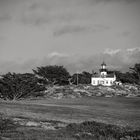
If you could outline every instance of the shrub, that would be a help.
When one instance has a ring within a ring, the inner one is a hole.
[[[100,140],[101,136],[104,139],[111,139],[111,140],[115,139],[119,140],[118,139],[124,138],[128,136],[132,138],[139,138],[140,134],[140,130],[131,131],[126,128],[122,128],[118,126],[107,124],[97,122],[93,121],[91,122],[88,121],[84,122],[80,124],[74,124],[76,123],[71,124],[66,127],[67,131],[74,134],[81,134],[81,137],[86,135],[89,134],[93,134],[89,137],[92,137],[98,140],[98,139]],[[80,135],[75,135],[78,136],[80,137]]]
[[[1,98],[10,100],[16,100],[18,99],[27,97],[34,94],[35,92],[39,92],[45,90],[45,87],[43,85],[39,85],[38,83],[38,79],[34,74],[26,73],[25,74],[7,73],[8,74],[2,75],[2,78],[0,80],[0,88]]]
[[[0,116],[0,134],[1,134],[16,127],[14,123],[11,119],[7,118],[5,118],[1,113]]]
[[[69,83],[68,80],[70,77],[70,75],[66,68],[62,67],[64,66],[51,65],[49,66],[47,66],[37,67],[37,70],[33,70],[34,74],[35,74],[39,77],[43,79],[45,82],[46,83],[54,84],[67,85]]]

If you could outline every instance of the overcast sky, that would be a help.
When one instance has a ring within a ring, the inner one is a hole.
[[[53,65],[55,64],[60,65],[64,65],[70,72],[83,71],[83,70],[92,71],[92,69],[98,69],[103,60],[107,63],[108,67],[112,69],[123,70],[128,70],[128,67],[132,66],[136,63],[140,63],[140,0],[0,0],[0,73],[13,72],[31,72],[32,69],[38,66]]]

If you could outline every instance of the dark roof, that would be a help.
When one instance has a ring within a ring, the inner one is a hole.
[[[107,69],[99,69],[100,72],[107,72]]]

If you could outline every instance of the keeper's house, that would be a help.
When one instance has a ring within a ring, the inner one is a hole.
[[[101,65],[100,74],[93,74],[92,78],[91,79],[91,84],[95,86],[100,85],[106,86],[110,86],[114,84],[116,80],[116,78],[115,74],[109,74],[107,73],[106,64],[103,62]]]

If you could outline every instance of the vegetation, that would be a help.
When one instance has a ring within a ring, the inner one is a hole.
[[[33,70],[34,74],[35,74],[41,78],[47,82],[45,83],[50,83],[54,85],[55,84],[64,84],[68,83],[68,79],[70,78],[70,75],[68,71],[62,66],[51,65],[49,66],[41,67],[37,67],[37,70]]]
[[[136,83],[140,84],[140,62],[139,64],[135,64],[134,67],[130,68],[130,70],[131,70],[133,75],[136,80]]]
[[[140,84],[140,62],[139,64],[135,64],[134,67],[130,67],[130,71],[129,71],[125,73],[123,73],[119,71],[108,71],[108,73],[115,73],[116,76],[118,81],[122,81],[120,82],[124,83],[139,84]]]
[[[0,115],[0,135],[1,135],[7,131],[15,128],[16,126],[12,120],[8,118],[5,118],[1,113]]]
[[[124,140],[125,140],[126,137],[131,139],[133,139],[131,140],[140,138],[140,130],[131,131],[133,130],[130,129],[129,131],[129,128],[115,126],[115,125],[106,124],[93,121],[89,122],[91,121],[87,121],[80,124],[76,124],[74,122],[73,124],[69,124],[66,128],[66,130],[79,139],[83,139],[83,138],[87,139],[104,140],[109,140],[107,139],[116,140],[123,139],[124,137]]]
[[[139,119],[140,113],[139,109],[140,105],[139,98],[102,98],[104,97],[99,98],[97,97],[93,98],[66,99],[55,100],[55,99],[30,100],[26,100],[11,102],[4,101],[0,102],[0,112],[9,116],[8,118],[3,116],[1,117],[0,126],[1,134],[0,132],[0,137],[7,139],[14,140],[120,140],[136,140],[140,139],[140,123]],[[50,127],[50,123],[51,124],[64,121],[71,124],[69,124],[65,127],[55,127],[55,130],[46,129],[46,127],[40,127],[40,125],[32,125],[30,127],[28,122],[35,122],[39,123],[43,126],[43,123]],[[88,121],[78,124],[73,122],[89,120],[94,120],[94,119],[98,122],[92,121]],[[14,123],[19,122],[20,118],[22,123]],[[23,120],[27,120],[25,124]],[[45,122],[50,122],[49,125]],[[55,120],[55,122],[52,121]]]
[[[115,73],[116,76],[118,81],[121,81],[123,83],[140,84],[140,63],[139,63],[137,64],[136,64],[132,67],[130,67],[130,71],[123,73],[119,71],[108,71],[108,73]],[[90,84],[91,82],[91,78],[92,74],[89,73],[85,71],[81,73],[76,73],[72,75],[72,80],[73,82],[71,83],[75,84],[79,83],[80,84]],[[98,74],[96,73],[93,71],[94,74]]]
[[[72,80],[71,80],[73,84],[90,84],[91,82],[91,80],[92,74],[88,72],[84,71],[81,73],[76,73],[72,75]]]
[[[94,120],[102,121],[108,123],[126,126],[128,125],[136,128],[140,126],[140,118],[139,120],[140,112],[140,99],[138,98],[118,98],[94,97],[84,97],[83,98],[79,98],[71,99],[73,98],[58,99],[60,100],[52,99],[44,99],[24,100],[12,102],[8,102],[6,101],[0,102],[0,112],[5,114],[14,116],[18,117],[22,116],[26,118],[30,117],[31,118],[42,120],[51,120],[51,119],[60,121],[64,120],[67,122],[73,122],[78,121],[76,122],[87,120],[91,120],[96,119]]]
[[[134,76],[133,73],[128,72],[124,73],[123,73],[119,71],[115,71],[115,76],[116,74],[117,81],[121,81],[123,83],[128,83],[133,84],[137,83],[137,81]]]
[[[136,140],[140,139],[139,118],[139,99],[135,98],[131,99],[115,98],[110,100],[106,98],[93,98],[95,99],[89,98],[78,99],[72,100],[67,100],[63,99],[62,102],[59,100],[53,100],[53,102],[50,100],[46,103],[47,100],[42,101],[36,105],[36,99],[34,103],[34,101],[29,100],[11,102],[2,101],[0,104],[0,112],[8,115],[6,116],[14,115],[18,118],[17,114],[19,114],[30,119],[43,119],[54,118],[58,121],[67,120],[80,120],[95,119],[101,121],[106,122],[108,124],[92,121],[87,121],[79,124],[71,123],[65,127],[59,127],[54,130],[46,130],[40,126],[29,126],[17,124],[10,118],[5,117],[0,114],[0,140],[6,139],[17,140],[57,140],[93,140],[91,139],[100,140]],[[57,66],[53,66],[37,67],[37,70],[33,70],[34,74],[30,73],[19,74],[13,73],[9,73],[1,75],[0,82],[0,97],[6,100],[16,100],[27,97],[32,96],[37,96],[41,95],[45,89],[46,84],[58,85],[73,84],[90,84],[92,74],[85,71],[81,73],[77,74],[70,75],[66,68],[62,66]],[[124,83],[140,84],[140,64],[135,64],[134,67],[131,67],[129,72],[123,73],[116,71],[115,72],[118,80]],[[119,126],[120,122],[124,126],[122,127]],[[107,122],[112,122],[109,125]],[[81,90],[82,93],[85,90]],[[130,127],[124,127],[128,125]],[[39,122],[41,120],[36,120]],[[115,124],[119,125],[117,126],[113,124]],[[65,89],[68,91],[69,89]]]
[[[16,100],[18,99],[27,97],[36,93],[37,92],[39,92],[45,90],[45,87],[43,85],[39,85],[38,83],[38,79],[34,76],[34,74],[27,73],[23,74],[9,73],[6,74],[1,76],[3,77],[0,80],[0,94],[1,98],[8,100]]]
[[[33,70],[34,74],[30,73],[18,74],[14,73],[10,73],[10,72],[1,76],[0,81],[0,98],[2,98],[6,100],[16,100],[21,98],[25,98],[31,96],[37,96],[42,95],[41,92],[45,90],[45,86],[48,84],[50,84],[55,85],[55,84],[59,85],[78,84],[90,84],[92,75],[91,73],[84,71],[81,73],[76,73],[71,76],[67,69],[62,66],[52,65],[48,66],[45,66],[39,67],[38,66],[36,70]],[[135,64],[134,67],[131,67],[129,72],[123,73],[119,71],[113,71],[116,74],[117,80],[122,82],[123,83],[140,84],[140,62],[139,64]],[[113,72],[111,71],[107,71],[110,73]],[[40,94],[36,94],[37,93],[38,93]]]
[[[116,126],[114,125],[106,124],[93,121],[86,121],[82,123],[78,124],[74,123],[71,123],[65,127],[61,128],[58,128],[54,130],[46,130],[42,128],[39,128],[39,126],[34,127],[26,126],[22,126],[19,124],[14,124],[14,121],[9,118],[9,119],[4,118],[0,118],[0,139],[21,140],[66,140],[111,140],[136,140],[140,139],[140,130],[134,130],[130,128]]]

